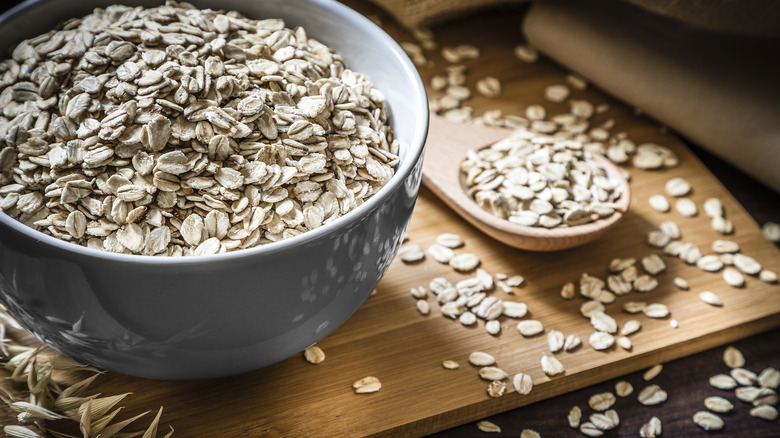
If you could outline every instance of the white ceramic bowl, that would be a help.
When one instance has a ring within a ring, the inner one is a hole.
[[[356,310],[374,288],[395,255],[412,212],[420,182],[423,147],[428,127],[427,98],[417,71],[397,43],[366,18],[337,2],[328,0],[192,0],[196,7],[239,11],[251,18],[283,18],[289,27],[303,25],[309,35],[334,48],[353,70],[364,73],[384,95],[390,107],[393,129],[402,146],[396,174],[382,190],[357,209],[327,225],[280,242],[225,254],[199,257],[163,258],[106,253],[68,243],[33,230],[0,212],[0,299],[21,324],[48,344],[70,356],[116,372],[152,378],[179,379],[216,377],[250,371],[294,355],[337,328]],[[82,16],[114,2],[102,0],[34,0],[21,4],[0,17],[0,52],[5,53],[17,42],[48,31],[63,19]],[[125,1],[126,5],[158,6],[160,1]]]

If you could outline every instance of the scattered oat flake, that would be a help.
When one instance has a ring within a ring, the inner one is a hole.
[[[515,46],[514,51],[515,56],[519,59],[527,63],[533,63],[537,61],[538,57],[538,51],[534,47],[527,44],[523,44]]]
[[[737,387],[737,381],[732,377],[728,375],[723,374],[720,374],[710,377],[709,381],[710,385],[718,389],[727,390],[733,389]]]
[[[572,282],[568,282],[562,286],[560,293],[561,297],[568,300],[573,299],[575,296],[575,284]]]
[[[646,381],[652,380],[654,378],[663,370],[663,365],[659,364],[657,364],[645,371],[643,375],[643,379]]]
[[[416,287],[412,287],[410,290],[411,295],[415,298],[418,299],[425,299],[427,295],[427,289],[423,286],[418,286]]]
[[[479,377],[484,380],[493,381],[507,379],[508,375],[503,369],[496,367],[491,366],[482,367],[479,371]]]
[[[745,358],[741,351],[736,348],[732,346],[727,346],[723,353],[723,360],[726,365],[730,368],[739,368],[744,367],[745,363]]]
[[[589,338],[589,342],[595,350],[604,350],[610,348],[614,343],[614,338],[611,334],[603,332],[594,332]]]
[[[760,418],[765,420],[772,421],[776,420],[778,416],[778,411],[774,406],[768,405],[760,405],[755,407],[750,410],[750,415],[754,417]]]
[[[501,324],[499,320],[495,319],[493,320],[487,321],[485,324],[485,328],[488,333],[492,335],[497,335],[500,333],[501,329]]]
[[[464,311],[459,317],[459,321],[462,325],[466,326],[470,326],[476,323],[477,319],[476,315],[470,311]]]
[[[589,398],[588,403],[591,408],[596,411],[605,411],[613,406],[616,402],[616,398],[614,394],[610,392],[605,392],[601,393],[595,394]]]
[[[647,241],[648,245],[657,248],[665,248],[670,241],[670,236],[660,230],[651,230],[647,235]]]
[[[578,428],[582,417],[582,412],[580,407],[575,405],[570,410],[567,416],[568,423],[571,428]]]
[[[458,362],[450,360],[444,360],[442,363],[442,367],[445,369],[450,370],[454,370],[459,368],[459,366]]]
[[[734,230],[733,222],[723,217],[717,216],[712,218],[711,225],[712,229],[718,232],[723,235],[727,235],[732,234]]]
[[[760,389],[754,386],[745,386],[736,388],[735,393],[736,397],[740,400],[749,403],[753,403],[756,399],[759,393]]]
[[[570,96],[570,91],[568,87],[564,85],[557,84],[545,87],[544,94],[546,99],[552,102],[559,103],[564,101]]]
[[[675,177],[667,181],[665,188],[668,195],[675,197],[680,197],[688,195],[691,191],[691,186],[689,182],[683,178],[679,177]]]
[[[623,349],[627,351],[631,351],[633,347],[633,345],[630,339],[624,336],[618,336],[615,342]]]
[[[520,333],[525,337],[529,337],[537,335],[543,332],[544,328],[543,324],[539,321],[535,320],[523,320],[518,323],[517,328]]]
[[[767,222],[762,225],[762,232],[765,237],[769,240],[776,243],[780,242],[780,224],[773,222]]]
[[[473,270],[477,268],[480,264],[480,260],[478,256],[472,253],[462,253],[452,257],[449,262],[450,266],[457,271],[462,272],[468,272]]]
[[[662,195],[658,194],[656,195],[652,195],[649,199],[649,203],[651,207],[655,210],[659,212],[665,213],[669,211],[671,207],[669,201]]]
[[[693,201],[687,198],[679,198],[675,203],[675,208],[679,214],[688,217],[695,217],[698,213],[698,209]]]
[[[646,406],[650,406],[655,405],[662,403],[667,400],[667,394],[659,385],[653,384],[644,388],[639,392],[638,397],[638,401],[642,404]]]
[[[495,98],[500,96],[502,91],[502,86],[501,81],[497,78],[490,76],[479,79],[476,84],[476,89],[478,93],[485,97],[490,98]]]
[[[356,394],[372,393],[379,391],[382,385],[378,378],[373,376],[368,376],[354,382],[352,386]]]
[[[633,387],[630,382],[623,380],[617,382],[615,386],[615,392],[617,396],[622,397],[626,397],[630,395],[633,391]]]
[[[325,355],[323,351],[319,346],[313,345],[304,350],[304,356],[306,361],[313,364],[318,364],[324,361]]]
[[[494,356],[484,352],[477,351],[473,352],[469,355],[469,361],[472,365],[481,367],[488,366],[492,365],[496,363]]]
[[[633,314],[643,312],[643,310],[647,308],[647,302],[638,302],[630,301],[623,304],[623,309],[625,312]]]
[[[564,345],[565,337],[563,333],[557,330],[551,330],[548,334],[547,339],[548,337],[548,345],[552,353],[556,353],[562,349]]]
[[[479,282],[483,285],[485,291],[491,291],[494,287],[494,283],[493,276],[485,270],[481,268],[477,268],[475,276]]]
[[[638,292],[649,292],[655,290],[659,284],[656,278],[649,275],[644,274],[639,276],[634,280],[633,285],[634,290]]]
[[[669,315],[669,311],[666,305],[659,303],[648,304],[642,311],[645,315],[651,318],[664,318]]]
[[[722,202],[717,198],[709,198],[704,201],[703,206],[706,215],[712,218],[717,217],[722,217],[724,214],[724,210]]]
[[[663,260],[659,255],[655,254],[651,254],[641,259],[641,262],[644,269],[647,273],[652,275],[656,275],[664,271],[666,268],[665,262]]]
[[[577,74],[571,73],[566,76],[566,82],[573,88],[581,91],[587,89],[588,84],[587,80],[583,77]]]
[[[488,386],[486,390],[488,394],[491,398],[496,398],[500,397],[504,395],[506,390],[506,383],[496,380],[491,382]]]
[[[541,365],[543,370],[548,376],[552,376],[557,375],[563,373],[565,369],[561,362],[557,358],[549,356],[543,354],[541,360]]]
[[[440,263],[444,264],[448,264],[454,255],[453,250],[445,246],[438,244],[432,244],[428,249],[428,254],[435,260]]]
[[[730,267],[726,267],[723,271],[723,278],[726,283],[731,286],[736,288],[740,288],[744,286],[745,281],[744,277],[737,269]]]
[[[527,395],[532,391],[534,384],[533,379],[527,374],[521,373],[517,373],[513,378],[513,385],[517,393],[523,395]]]
[[[744,254],[739,253],[734,255],[734,261],[733,259],[734,266],[744,273],[748,275],[757,275],[762,269],[762,265],[753,258]]]
[[[720,254],[729,253],[736,253],[740,251],[740,247],[738,243],[730,240],[719,239],[712,242],[712,250]]]
[[[682,234],[678,226],[675,222],[671,221],[664,221],[659,225],[659,229],[671,239],[673,240],[677,240],[681,238]]]
[[[732,403],[728,400],[722,397],[716,396],[713,396],[705,398],[704,403],[705,407],[711,411],[718,413],[726,413],[731,411],[734,407]]]
[[[733,377],[735,381],[741,385],[746,386],[752,385],[756,383],[757,379],[757,375],[753,372],[744,368],[732,368],[729,374]]]
[[[581,315],[587,318],[591,318],[594,313],[599,312],[603,313],[605,306],[601,302],[594,300],[590,300],[583,303],[580,307],[580,311]]]
[[[703,291],[698,295],[701,300],[705,303],[718,307],[722,307],[724,303],[716,294],[710,291]]]
[[[460,235],[452,233],[444,233],[437,236],[436,242],[440,245],[444,246],[448,248],[455,249],[460,247],[464,245],[464,240]]]
[[[406,263],[411,263],[416,262],[422,260],[425,256],[425,254],[418,245],[412,244],[402,248],[398,251],[398,255],[401,260]]]
[[[778,395],[776,391],[771,388],[761,387],[755,397],[753,401],[753,406],[768,405],[776,406],[778,402]]]
[[[575,334],[571,334],[566,337],[564,344],[564,351],[570,352],[578,348],[581,344],[581,339]]]
[[[675,329],[679,327],[679,322],[675,319],[670,319],[669,321],[670,327],[675,328]]]
[[[480,431],[488,433],[501,433],[501,428],[496,424],[486,420],[482,420],[477,423],[477,426]]]
[[[523,285],[525,281],[524,277],[519,275],[514,275],[506,279],[506,283],[508,286],[515,287],[519,287]]]
[[[618,328],[617,322],[610,316],[602,311],[595,311],[590,314],[590,320],[592,327],[598,331],[610,333],[616,333]]]
[[[632,319],[625,322],[623,326],[620,331],[621,335],[627,336],[633,334],[641,329],[641,322],[637,320]]]
[[[420,300],[416,300],[416,307],[419,313],[424,316],[429,314],[430,312],[430,306],[428,302],[424,299],[418,299]]]
[[[757,382],[763,387],[769,388],[776,389],[780,386],[780,371],[772,367],[768,367],[759,374],[757,378]]]
[[[606,413],[598,413],[592,414],[589,418],[590,423],[594,424],[598,428],[605,431],[613,429],[617,425],[615,420],[613,420],[613,417],[606,414]],[[616,411],[612,410],[613,414],[612,414],[619,423],[619,418],[617,418]]]
[[[585,435],[591,437],[599,437],[603,435],[604,431],[596,426],[590,422],[585,422],[580,425],[580,432]]]
[[[673,279],[673,283],[678,289],[683,290],[689,290],[690,287],[688,281],[681,277],[676,277]]]
[[[763,269],[759,274],[759,279],[764,282],[770,284],[774,284],[778,283],[778,276],[774,271],[766,270],[768,269]]]
[[[537,432],[531,429],[523,429],[520,434],[520,438],[541,438],[541,435]]]
[[[705,255],[697,260],[696,265],[701,270],[709,272],[716,272],[720,270],[725,266],[720,256],[714,255]]]
[[[706,431],[717,430],[721,430],[724,425],[724,421],[718,416],[713,413],[705,411],[698,411],[693,416],[693,422]]]
[[[524,317],[527,313],[527,306],[525,303],[512,301],[504,301],[503,304],[504,305],[502,315],[512,318],[520,318]]]
[[[661,422],[659,418],[654,416],[646,423],[640,428],[640,437],[645,438],[655,438],[659,437],[662,433],[662,426]]]

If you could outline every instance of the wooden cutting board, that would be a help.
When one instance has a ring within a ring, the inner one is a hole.
[[[492,293],[503,299],[526,302],[530,318],[541,320],[547,328],[578,335],[586,344],[574,352],[555,354],[567,369],[565,375],[549,378],[541,371],[540,358],[548,349],[545,335],[524,339],[516,330],[516,320],[502,319],[502,333],[495,337],[485,332],[483,321],[469,328],[443,316],[430,293],[431,315],[421,317],[409,292],[412,287],[427,285],[433,277],[444,276],[452,282],[468,277],[430,259],[411,265],[395,260],[371,297],[345,324],[319,343],[327,358],[319,365],[310,365],[299,355],[250,374],[206,381],[152,381],[109,373],[98,378],[92,389],[105,395],[133,392],[123,403],[122,418],[163,405],[161,431],[172,425],[179,437],[419,436],[452,427],[716,346],[780,325],[780,287],[748,276],[746,288],[736,289],[726,285],[718,273],[706,273],[666,255],[667,270],[658,276],[660,286],[654,292],[624,296],[606,309],[621,325],[628,319],[640,319],[644,328],[630,337],[634,346],[630,353],[616,347],[600,353],[586,343],[594,329],[579,313],[582,297],[567,302],[558,295],[561,286],[586,272],[604,278],[611,257],[640,257],[661,251],[646,246],[646,234],[667,219],[678,223],[684,237],[709,254],[711,241],[723,237],[713,231],[705,214],[690,219],[673,212],[662,214],[650,209],[647,200],[652,194],[663,193],[664,182],[675,176],[685,177],[695,189],[690,197],[701,208],[706,197],[719,196],[736,231],[730,238],[767,268],[780,273],[780,252],[762,236],[756,223],[682,143],[656,125],[595,90],[575,93],[575,97],[612,104],[612,110],[595,121],[615,120],[614,132],[625,131],[635,142],[656,142],[672,148],[680,158],[680,167],[661,171],[632,170],[633,204],[625,219],[607,236],[586,246],[556,253],[532,253],[514,249],[486,237],[455,214],[423,187],[408,230],[409,243],[425,249],[443,232],[458,233],[467,243],[456,252],[475,252],[488,272],[524,275],[527,284],[510,296],[498,290]],[[437,37],[441,43],[462,43],[463,35],[483,49],[482,62],[470,64],[469,83],[490,73],[504,82],[504,96],[497,101],[477,97],[470,103],[478,112],[497,107],[519,115],[528,103],[541,103],[543,86],[563,82],[566,72],[544,60],[529,66],[511,57],[512,46],[520,41],[512,16],[470,21],[472,27],[443,27]],[[498,365],[512,375],[521,371],[533,377],[535,386],[529,395],[519,395],[510,388],[504,397],[492,399],[486,393],[487,384],[467,362],[469,353],[479,350],[495,355]],[[672,311],[670,318],[657,320],[621,312],[621,304],[630,300],[664,303]],[[365,376],[378,376],[383,386],[378,393],[355,395],[350,384]],[[717,293],[725,303],[721,309],[706,305],[696,297],[704,289]],[[678,291],[671,283],[677,275],[689,280],[691,291]],[[445,62],[437,57],[438,66],[420,70],[426,79],[444,69]],[[440,363],[447,358],[461,363],[458,370],[444,370]],[[387,29],[401,41],[412,39],[391,24]],[[549,111],[565,111],[565,105],[545,104]],[[0,419],[9,420],[15,415],[3,410]],[[679,329],[670,327],[671,318],[679,322]]]
[[[634,317],[644,323],[641,331],[631,336],[634,347],[630,353],[614,347],[604,352],[594,351],[586,342],[593,330],[588,320],[578,314],[584,299],[564,300],[557,294],[563,282],[574,281],[584,272],[603,277],[611,257],[638,257],[659,252],[645,245],[645,234],[666,219],[679,224],[684,240],[696,243],[707,254],[713,239],[724,237],[712,231],[705,215],[687,219],[674,212],[663,214],[652,210],[646,201],[650,195],[662,192],[665,181],[674,176],[684,176],[695,188],[690,198],[700,206],[707,197],[719,196],[736,231],[729,238],[739,243],[743,253],[753,256],[767,268],[780,273],[779,250],[763,238],[757,225],[704,167],[680,142],[642,121],[626,120],[624,125],[632,137],[668,145],[680,156],[681,166],[667,171],[633,171],[634,201],[626,218],[607,236],[587,246],[555,253],[533,253],[517,250],[490,239],[458,217],[423,187],[408,231],[409,243],[428,248],[443,231],[462,235],[467,244],[456,252],[472,252],[481,256],[483,268],[492,273],[522,274],[528,283],[513,295],[493,291],[499,298],[526,302],[530,317],[542,321],[547,328],[578,335],[586,344],[574,352],[555,354],[567,369],[565,375],[548,379],[539,367],[542,354],[549,353],[545,335],[525,339],[516,331],[516,320],[502,319],[502,334],[494,337],[485,332],[483,321],[470,328],[442,316],[432,294],[428,298],[433,312],[421,317],[409,292],[412,287],[426,285],[433,277],[443,276],[454,282],[467,277],[429,258],[414,265],[395,260],[373,295],[345,324],[319,343],[327,355],[325,362],[311,366],[300,355],[250,374],[208,381],[162,382],[133,378],[110,373],[99,378],[93,389],[106,395],[133,392],[125,401],[126,415],[164,405],[163,424],[173,425],[177,436],[260,437],[425,435],[716,346],[780,325],[780,287],[748,276],[746,288],[736,289],[726,285],[718,273],[708,273],[664,255],[669,269],[659,275],[660,288],[647,294],[632,293],[607,306],[607,311],[621,324]],[[512,375],[521,371],[532,376],[536,385],[529,395],[519,395],[510,388],[504,397],[492,399],[485,393],[487,384],[467,362],[468,353],[479,350],[494,354],[500,367]],[[630,300],[664,303],[672,311],[670,318],[657,320],[621,312],[621,304]],[[355,395],[351,383],[370,374],[379,378],[384,387],[376,394]],[[717,293],[726,304],[720,309],[706,305],[696,297],[703,289]],[[689,280],[691,291],[678,291],[671,283],[676,275]],[[462,367],[447,371],[440,366],[443,359],[456,360]],[[679,329],[670,327],[671,318],[679,322]]]

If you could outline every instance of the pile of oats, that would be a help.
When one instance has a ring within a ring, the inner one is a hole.
[[[610,179],[603,168],[593,161],[581,142],[570,140],[562,141],[550,136],[542,136],[527,130],[517,130],[509,137],[484,149],[468,151],[466,160],[461,165],[462,174],[469,192],[482,208],[494,215],[521,225],[550,228],[580,225],[613,215],[617,208],[616,202],[622,194],[618,183]]]
[[[195,9],[189,4],[170,1],[164,6],[149,9],[112,6],[66,22],[58,29],[20,43],[0,69],[0,209],[22,223],[66,241],[110,252],[170,256],[215,254],[250,247],[291,237],[326,224],[362,204],[392,178],[399,148],[390,127],[384,97],[362,74],[351,71],[340,56],[308,35],[303,28],[290,29],[279,19],[249,20],[238,13]]]

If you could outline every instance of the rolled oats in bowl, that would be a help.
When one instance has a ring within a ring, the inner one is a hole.
[[[361,74],[350,70],[339,55],[307,34],[303,27],[287,28],[281,19],[250,20],[238,13],[196,8],[181,2],[153,8],[111,6],[63,23],[59,28],[19,43],[0,67],[0,210],[22,223],[60,239],[96,249],[119,253],[172,256],[213,254],[251,247],[291,237],[325,224],[355,209],[387,183],[398,163],[398,145],[390,126],[384,96]]]

